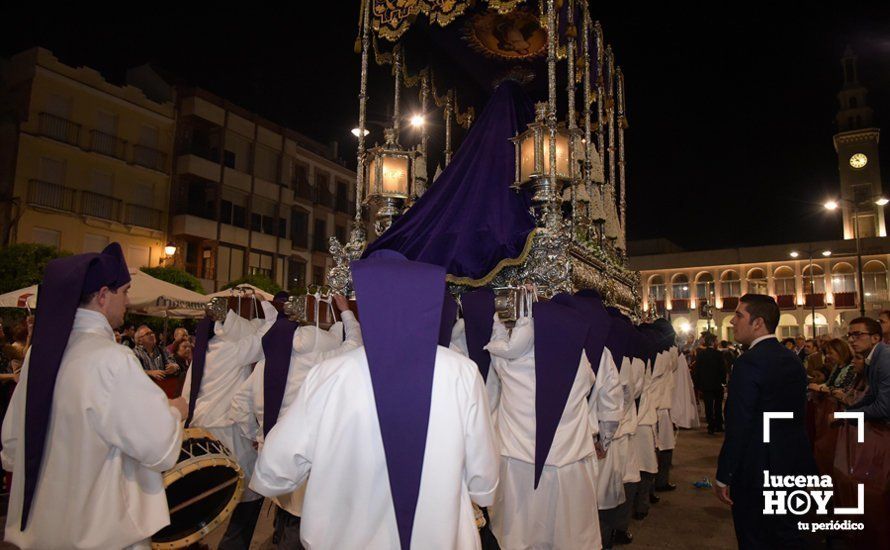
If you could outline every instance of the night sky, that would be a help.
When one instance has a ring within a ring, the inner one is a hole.
[[[832,145],[842,74],[839,60],[847,43],[860,55],[860,78],[870,90],[869,103],[876,110],[877,124],[890,119],[890,8],[848,4],[842,9],[775,7],[777,3],[745,4],[729,15],[709,3],[655,12],[626,3],[592,3],[592,15],[603,22],[605,34],[626,74],[629,129],[627,136],[629,239],[666,237],[688,248],[725,247],[835,238],[841,237],[839,214],[827,214],[819,205],[838,190],[837,160]],[[232,8],[214,4],[197,11],[149,4],[126,14],[91,13],[79,7],[14,11],[7,2],[0,12],[6,26],[0,37],[0,55],[7,56],[38,44],[51,50],[65,63],[95,67],[112,80],[121,81],[126,68],[150,62],[270,119],[324,142],[339,140],[343,157],[351,159],[354,140],[349,132],[357,120],[359,58],[353,51],[358,15],[358,1],[336,0],[325,2],[293,2],[271,9],[240,4]],[[890,137],[884,136],[881,147],[884,179],[890,177]],[[391,95],[389,86],[371,90],[372,98]]]

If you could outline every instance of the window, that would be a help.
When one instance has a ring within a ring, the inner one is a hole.
[[[699,300],[707,300],[712,304],[715,293],[713,276],[709,273],[700,273],[696,281],[696,295]]]
[[[101,252],[109,243],[109,238],[106,236],[87,233],[84,236],[84,243],[83,252],[86,253]]]
[[[112,174],[93,170],[90,174],[90,191],[99,194],[107,196],[113,196],[113,181],[114,179]]]
[[[649,296],[657,301],[662,301],[665,299],[666,289],[663,276],[657,275],[651,277],[649,283]]]
[[[734,297],[739,297],[741,294],[741,283],[738,272],[731,270],[724,273],[721,277],[721,294],[723,298]]]
[[[329,181],[329,177],[327,173],[316,170],[316,187],[320,189],[328,189]]]
[[[271,277],[272,272],[273,256],[270,254],[258,252],[250,252],[249,258],[248,275],[260,275],[268,277]]]
[[[39,167],[39,179],[43,181],[60,185],[64,183],[66,165],[64,161],[46,157],[41,157]]]
[[[803,284],[805,294],[822,294],[825,292],[824,283],[824,271],[822,267],[816,264],[812,264],[812,271],[810,265],[806,266],[803,271]]]
[[[59,231],[37,227],[32,228],[32,242],[36,244],[41,244],[53,247],[59,250],[60,246],[61,233]]]
[[[327,237],[326,222],[323,220],[315,220],[313,240],[313,248],[317,251],[327,251],[328,248],[327,243]]]
[[[748,282],[747,292],[758,294],[768,294],[768,288],[767,281],[764,270],[760,268],[754,268],[749,271],[747,277],[747,284]]]
[[[97,111],[96,122],[96,129],[105,134],[112,136],[117,136],[117,117],[115,114],[99,110],[101,111]]]
[[[856,97],[850,97],[849,101],[849,105],[850,109],[854,109],[858,108],[858,101]]]
[[[146,182],[136,182],[133,184],[132,193],[133,202],[138,205],[150,208],[154,206],[155,203],[154,198],[154,184],[151,182]]]
[[[150,247],[136,246],[132,245],[127,248],[126,261],[128,265],[133,268],[150,266]]]
[[[291,293],[301,292],[306,290],[306,262],[291,257],[288,261],[288,282],[287,287]]]
[[[348,185],[344,182],[338,180],[336,188],[336,209],[341,212],[348,212],[349,210]]]
[[[840,263],[835,265],[832,271],[832,289],[834,293],[852,293],[856,291],[855,273],[853,267],[847,263]]]
[[[774,272],[774,280],[775,292],[777,296],[792,296],[796,294],[796,283],[794,273],[790,267],[784,266],[777,268]]]
[[[308,231],[309,217],[307,212],[301,210],[293,209],[291,212],[291,234],[292,246],[302,248],[308,248]]]
[[[223,187],[221,205],[220,222],[247,229],[247,194],[233,188]]]
[[[882,262],[873,260],[866,263],[863,267],[863,280],[865,301],[870,301],[879,302],[887,299],[888,289],[887,271],[885,266]]]
[[[338,241],[342,244],[346,243],[346,227],[338,224],[335,228],[335,235]]]
[[[255,176],[271,182],[277,182],[278,178],[278,165],[279,157],[277,152],[264,146],[257,145],[256,149],[255,166]]]
[[[224,157],[224,162],[226,166],[245,173],[249,173],[251,144],[247,139],[239,134],[230,131],[226,133],[226,149]]]
[[[323,266],[313,266],[313,284],[317,284],[320,285],[324,284],[325,274],[325,270]]]
[[[673,277],[672,284],[672,297],[675,299],[681,299],[685,300],[690,298],[689,279],[685,274],[678,274]]]

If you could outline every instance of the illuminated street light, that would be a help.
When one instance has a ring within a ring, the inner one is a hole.
[[[825,257],[830,257],[832,253],[830,250],[826,250],[822,252],[822,255]]]
[[[790,253],[790,257],[793,258],[798,258],[800,254],[796,251],[791,251]]]
[[[357,138],[359,137],[360,133],[360,129],[358,127],[351,129],[351,133]],[[371,132],[367,129],[364,130],[364,135],[366,136]]]
[[[839,206],[837,202],[833,200],[828,200],[824,205],[824,207],[828,210],[832,211],[836,210]]]
[[[411,126],[415,128],[420,128],[425,124],[425,120],[423,115],[415,115],[411,117],[410,122]]]
[[[875,199],[875,204],[879,206],[884,206],[890,203],[890,199],[888,199],[885,197],[881,197],[876,200]]]

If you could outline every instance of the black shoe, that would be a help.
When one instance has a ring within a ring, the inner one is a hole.
[[[648,513],[635,513],[631,516],[636,520],[641,520],[645,519],[648,515]]]
[[[655,487],[654,491],[659,492],[663,492],[672,491],[676,489],[677,487],[675,484],[669,483],[667,485],[659,487]]]
[[[613,543],[625,545],[633,543],[633,535],[627,531],[615,530],[613,536]]]
[[[653,504],[657,504],[659,501],[660,503],[660,497],[654,494],[650,494],[649,499],[650,503]]]

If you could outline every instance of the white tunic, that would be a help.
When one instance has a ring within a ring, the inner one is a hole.
[[[596,408],[599,425],[599,434],[601,445],[606,451],[606,456],[598,460],[597,483],[597,500],[599,508],[603,510],[618,507],[625,499],[623,480],[624,474],[623,451],[626,441],[619,441],[614,449],[615,441],[614,437],[618,431],[624,408],[624,391],[620,375],[610,352],[605,347],[602,353],[594,387],[590,397],[591,403]]]
[[[677,368],[674,374],[674,391],[672,397],[672,403],[670,415],[674,424],[681,428],[688,429],[701,427],[694,387],[685,354],[679,354]]]
[[[658,472],[655,437],[655,426],[657,419],[654,390],[657,377],[664,376],[660,366],[660,362],[656,362],[655,370],[650,370],[648,366],[644,366],[643,384],[637,414],[638,418],[636,432],[630,437],[630,444],[638,462],[640,471],[654,473]]]
[[[3,422],[2,435],[2,461],[4,469],[14,473],[4,539],[20,548],[54,549],[69,548],[102,550],[125,547],[147,539],[170,522],[161,473],[175,465],[181,449],[182,431],[180,413],[170,406],[164,392],[147,377],[132,350],[115,342],[113,330],[101,313],[78,308],[57,378],[44,456],[26,531],[20,531],[24,486],[24,417],[30,354],[25,361],[20,381]]]
[[[341,313],[343,323],[336,323],[327,331],[322,331],[315,326],[304,326],[297,329],[294,334],[288,374],[279,415],[280,420],[292,404],[310,371],[321,362],[360,347],[362,342],[359,324],[351,310]],[[230,418],[238,427],[244,437],[252,441],[256,441],[261,449],[264,442],[262,425],[264,421],[264,382],[265,358],[257,364],[249,378],[243,383],[234,398],[229,414]],[[298,516],[302,515],[302,507],[305,484],[297,490],[280,496],[274,499],[277,505],[293,515]],[[344,325],[346,340],[342,338]]]
[[[673,347],[659,355],[663,363],[663,375],[660,379],[657,392],[658,398],[656,407],[658,421],[656,431],[656,446],[660,451],[672,450],[676,443],[676,434],[674,425],[671,419],[671,411],[675,372],[677,368],[677,348]]]
[[[277,311],[267,302],[262,302],[266,320],[252,323],[230,310],[224,322],[215,323],[213,336],[208,343],[204,372],[192,420],[190,426],[204,428],[216,437],[231,451],[247,478],[252,474],[257,454],[252,441],[242,436],[240,430],[229,417],[229,411],[236,392],[249,376],[253,365],[262,358],[261,338],[277,318]],[[189,401],[192,375],[191,368],[186,376],[182,394]],[[242,497],[243,502],[262,498],[251,491],[245,491]],[[260,325],[259,331],[255,325]]]
[[[495,427],[497,423],[497,410],[500,398],[501,384],[495,369],[490,364],[488,373],[485,382],[489,406],[492,414],[492,422]],[[458,319],[455,324],[452,330],[450,349],[464,356],[469,358],[468,344],[466,340],[465,323],[464,319]]]
[[[308,478],[301,527],[301,540],[307,549],[395,549],[400,545],[382,440],[368,365],[363,347],[321,363],[310,372],[291,407],[270,432],[259,458],[250,487],[269,497],[293,491]],[[471,500],[482,507],[491,504],[498,481],[498,462],[483,384],[475,363],[441,346],[437,350],[422,477],[410,547],[421,549],[480,549]]]
[[[625,389],[625,408],[616,438],[618,440],[624,440],[624,448],[626,452],[624,460],[624,483],[632,483],[640,481],[640,463],[637,450],[633,442],[636,435],[638,420],[636,400],[640,398],[643,388],[645,365],[641,359],[635,358],[631,359],[624,357],[621,373],[622,384]]]
[[[534,489],[535,435],[536,431],[534,333],[532,319],[520,318],[509,336],[503,324],[496,318],[491,342],[486,346],[502,384],[498,416],[498,429],[501,459],[501,480],[495,502],[489,509],[492,530],[503,548],[570,548],[599,549],[601,545],[598,515],[594,512],[597,508],[596,458],[592,437],[598,432],[596,416],[596,400],[587,400],[596,379],[585,354],[581,354],[576,376],[551,446],[538,487]]]

